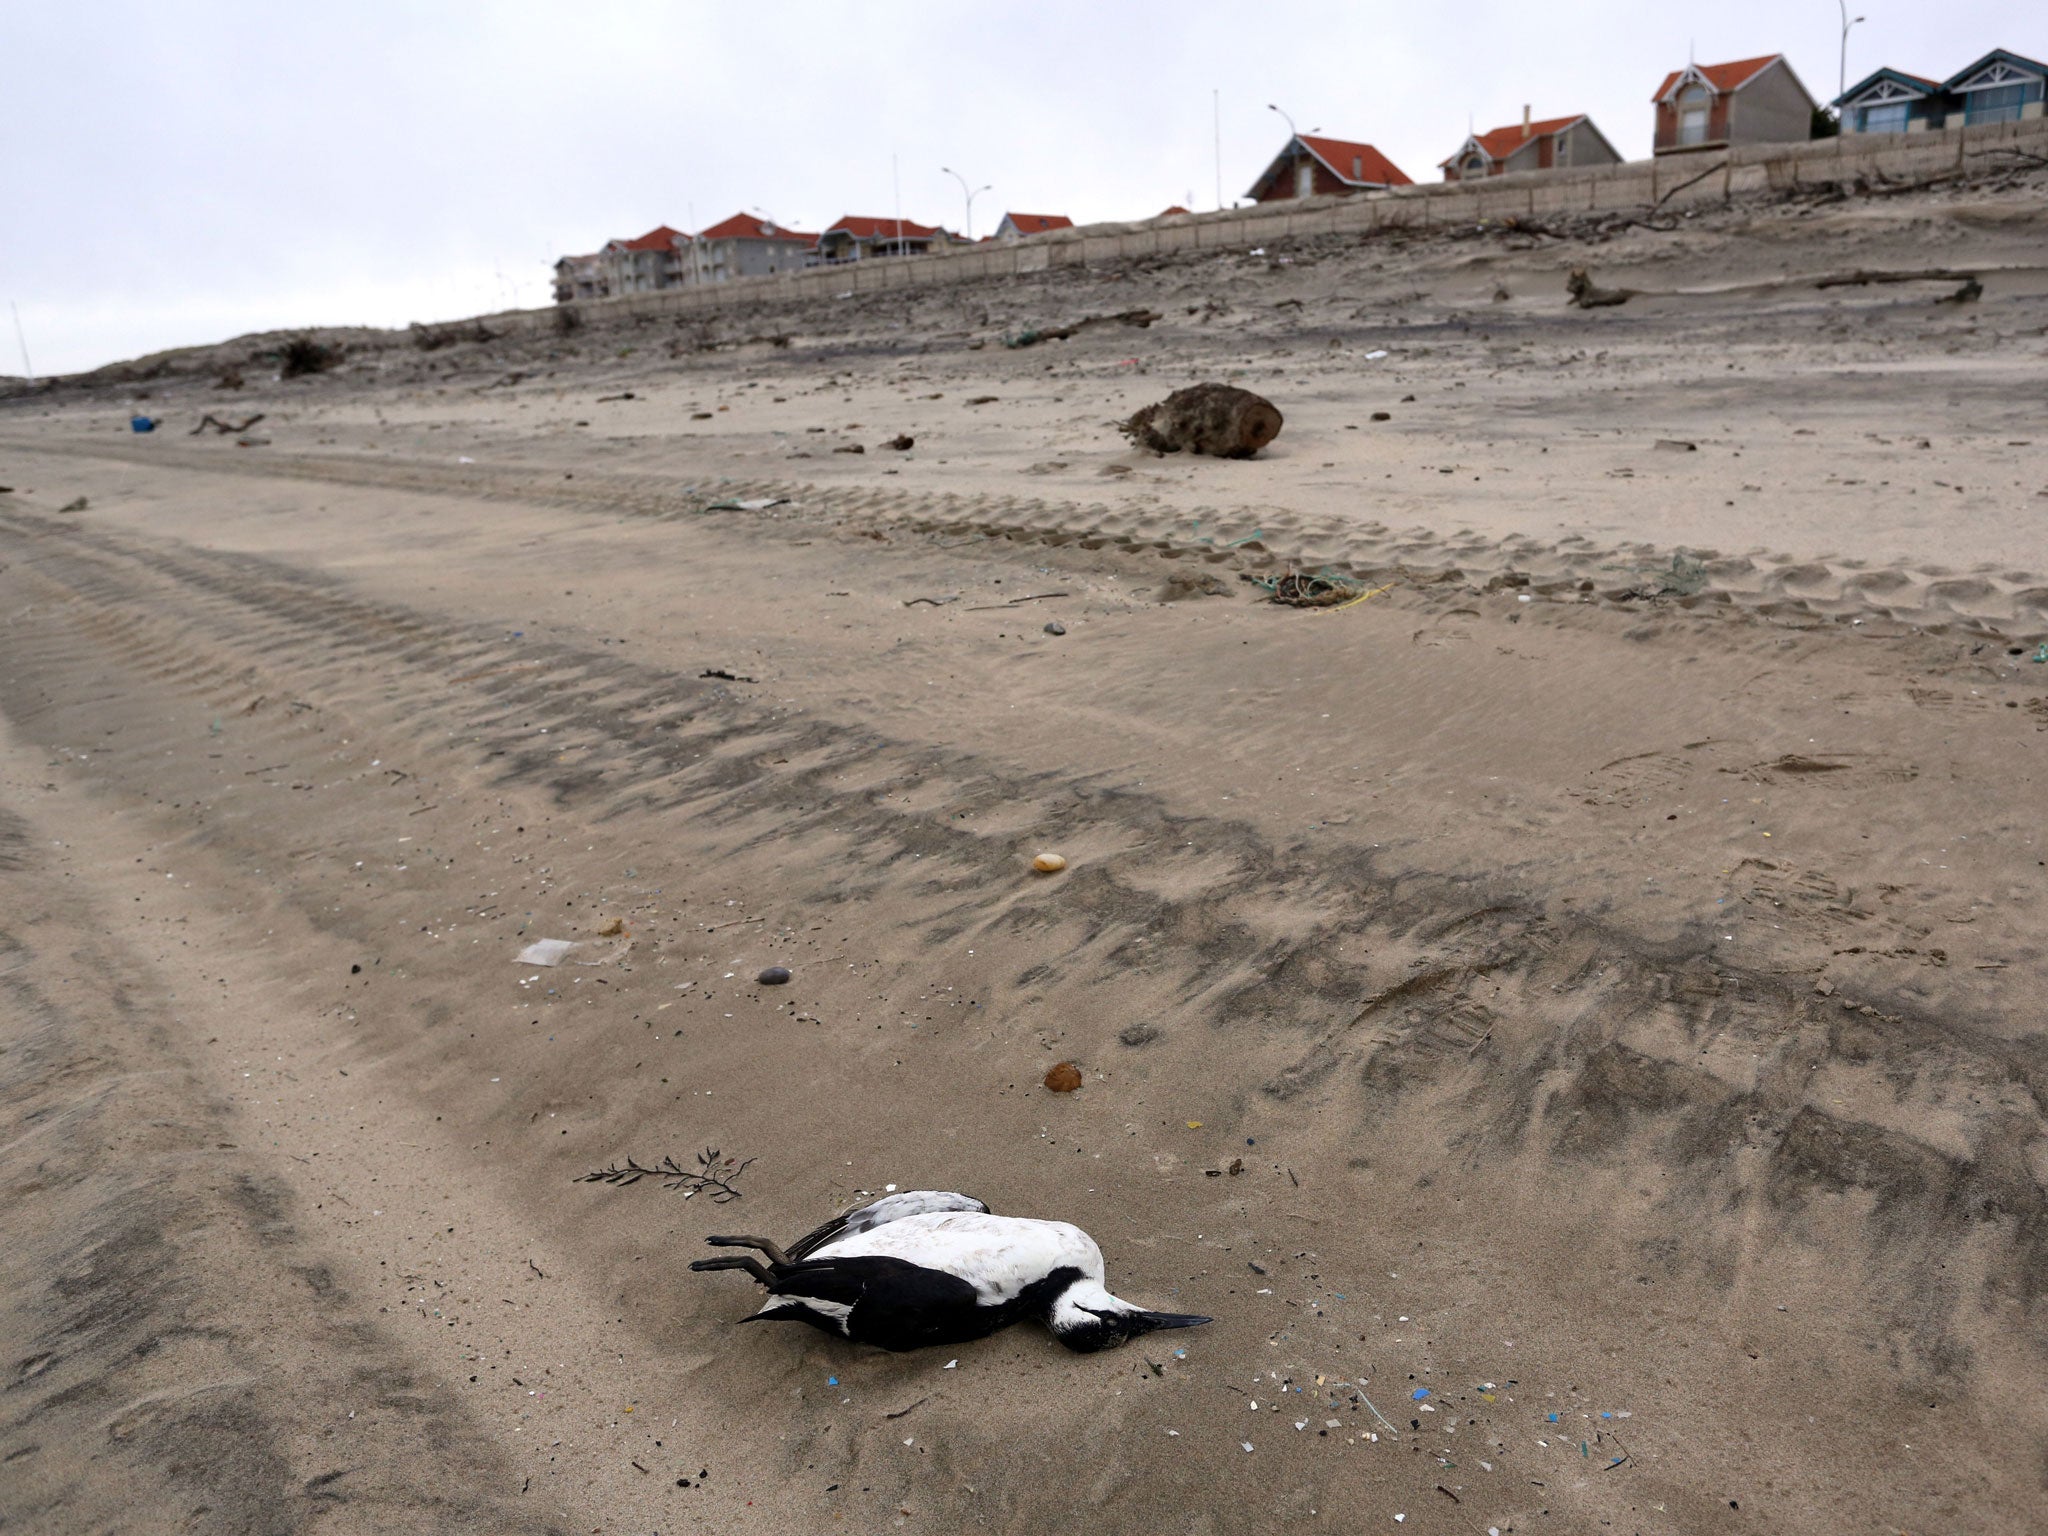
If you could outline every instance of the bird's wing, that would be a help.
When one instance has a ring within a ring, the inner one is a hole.
[[[785,1267],[776,1276],[770,1288],[771,1297],[825,1303],[835,1307],[849,1308],[860,1300],[869,1282],[885,1277],[908,1276],[919,1271],[917,1266],[889,1256],[865,1256],[848,1259],[833,1259],[797,1262]]]
[[[935,1343],[980,1337],[1009,1319],[998,1310],[979,1307],[977,1289],[961,1278],[887,1255],[859,1255],[799,1262],[779,1269],[768,1302],[754,1317],[769,1320],[805,1313],[834,1325],[842,1335],[893,1350],[907,1350]]]
[[[956,1192],[936,1191],[904,1191],[883,1196],[879,1199],[848,1209],[789,1246],[785,1251],[791,1260],[801,1260],[830,1242],[858,1234],[906,1217],[933,1213],[956,1212],[988,1213],[989,1207],[979,1200]]]

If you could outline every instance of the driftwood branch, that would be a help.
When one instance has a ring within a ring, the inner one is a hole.
[[[1587,269],[1582,267],[1572,270],[1567,279],[1568,305],[1584,309],[1622,305],[1631,297],[1637,296],[1638,290],[1624,288],[1606,289],[1594,284]]]
[[[1677,193],[1705,179],[1716,172],[1725,168],[1728,163],[1725,159],[1668,189],[1658,197],[1654,206],[1661,207],[1666,201]]]
[[[1095,326],[1115,324],[1138,328],[1147,328],[1163,317],[1162,313],[1146,309],[1134,309],[1120,312],[1086,317],[1066,326],[1041,329],[1027,329],[1016,335],[1004,337],[1004,345],[1013,349],[1031,346],[1047,340],[1064,340]]]
[[[1958,282],[1975,281],[1977,273],[1941,268],[1908,270],[1861,269],[1826,275],[1814,281],[1814,288],[1825,289],[1843,286],[1858,286],[1923,281],[1947,281]]]
[[[246,431],[265,418],[263,413],[254,414],[239,424],[227,422],[209,413],[202,417],[200,422],[189,435],[200,435],[210,428],[221,435],[236,435]]]

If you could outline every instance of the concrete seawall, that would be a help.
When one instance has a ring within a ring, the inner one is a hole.
[[[1998,163],[2001,150],[2048,156],[2048,118],[1898,135],[1854,135],[1795,144],[1747,146],[1610,165],[1513,174],[1475,183],[1431,183],[1375,194],[1294,200],[1129,224],[1101,224],[921,257],[877,260],[488,316],[492,328],[510,332],[555,326],[558,309],[581,310],[592,319],[706,313],[743,305],[786,303],[951,284],[1202,249],[1243,249],[1282,239],[1598,212],[1698,206],[1747,195],[1868,177],[1909,180]]]

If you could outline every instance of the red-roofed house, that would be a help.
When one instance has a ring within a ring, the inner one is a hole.
[[[1811,138],[1817,105],[1781,53],[1751,59],[1705,66],[1689,65],[1668,75],[1653,98],[1656,110],[1654,152],[1659,155],[1748,143],[1802,142]]]
[[[1619,163],[1622,158],[1586,115],[1533,121],[1526,106],[1522,122],[1471,136],[1454,156],[1440,163],[1446,181],[1470,180],[1514,172]]]
[[[1379,190],[1412,184],[1410,178],[1371,145],[1299,133],[1291,139],[1250,190],[1249,197],[1260,202],[1303,197]]]
[[[609,240],[597,255],[608,294],[614,295],[655,290],[675,286],[683,281],[683,252],[688,244],[688,236],[664,224],[638,238]]]
[[[921,225],[911,220],[847,215],[834,222],[818,238],[819,259],[829,264],[884,256],[928,254],[934,244],[950,244],[954,238],[941,228]]]
[[[1163,218],[1188,215],[1190,210],[1179,205],[1172,205],[1153,217],[1157,218]]]
[[[996,238],[1005,241],[1013,241],[1026,235],[1074,227],[1073,220],[1067,216],[1006,212],[996,232]]]
[[[766,275],[801,269],[814,263],[819,236],[785,229],[762,217],[741,213],[700,231],[684,254],[683,281],[690,283],[715,283],[738,277]]]

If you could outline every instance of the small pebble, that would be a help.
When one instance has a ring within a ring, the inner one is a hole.
[[[1053,873],[1062,871],[1066,866],[1066,861],[1063,856],[1055,853],[1041,853],[1033,859],[1033,869],[1041,873]]]
[[[1049,635],[1058,636],[1064,635],[1067,631],[1064,625],[1055,619],[1044,624],[1044,632]]]
[[[757,983],[764,985],[786,985],[792,978],[791,973],[786,967],[772,966],[761,971],[757,977]]]
[[[1057,1093],[1069,1093],[1079,1089],[1083,1080],[1080,1071],[1072,1062],[1061,1062],[1049,1070],[1043,1081],[1046,1088]]]

